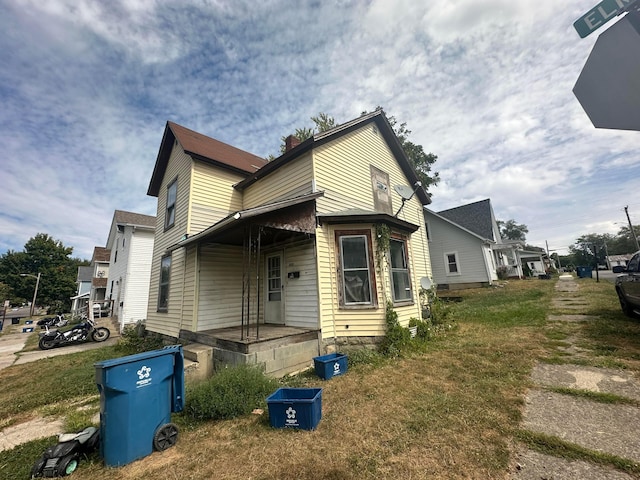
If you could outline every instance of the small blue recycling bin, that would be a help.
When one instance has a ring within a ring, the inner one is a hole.
[[[346,355],[339,353],[332,353],[314,358],[314,365],[316,374],[321,378],[325,380],[331,379],[335,376],[346,374],[348,364]]]
[[[175,444],[178,433],[177,427],[171,421],[171,413],[182,411],[184,404],[184,361],[181,344],[156,350],[95,363],[96,373],[96,382],[100,395],[100,452],[106,466],[121,466],[151,454],[154,449],[163,450]]]
[[[275,428],[294,428],[308,430],[314,430],[321,419],[322,413],[322,388],[280,388],[267,398],[267,402],[269,413],[270,425]]]

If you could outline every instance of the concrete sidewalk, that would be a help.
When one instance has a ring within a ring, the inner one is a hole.
[[[640,409],[633,405],[600,403],[581,396],[565,395],[547,390],[556,387],[603,393],[609,393],[632,400],[640,401],[640,380],[629,371],[591,367],[577,364],[589,352],[579,345],[579,338],[569,338],[564,343],[569,344],[560,348],[567,359],[567,364],[537,364],[532,373],[532,380],[536,386],[526,394],[523,427],[532,432],[550,435],[593,451],[614,455],[640,464],[640,439],[638,432]],[[589,480],[623,480],[635,478],[617,470],[592,464],[588,462],[559,458],[523,448],[518,452],[511,479],[530,480],[550,479]],[[562,275],[556,286],[556,293],[552,306],[572,314],[549,315],[548,322],[587,322],[594,319],[584,314],[578,293],[578,285],[570,275]]]
[[[69,354],[116,344],[120,335],[111,324],[102,325],[110,329],[111,335],[109,339],[103,342],[98,343],[90,341],[56,348],[49,350],[36,350],[24,352],[22,351],[28,339],[33,333],[22,333],[23,324],[18,325],[5,325],[0,338],[0,370],[8,367],[12,365],[18,365],[46,358]]]

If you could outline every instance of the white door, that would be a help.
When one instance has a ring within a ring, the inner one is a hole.
[[[266,262],[265,266],[266,274],[266,282],[265,323],[284,324],[283,311],[283,294],[284,296],[282,273],[282,253],[266,256]]]

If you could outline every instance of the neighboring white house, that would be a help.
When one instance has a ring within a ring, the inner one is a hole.
[[[106,297],[107,280],[109,273],[109,261],[110,253],[107,248],[95,246],[90,266],[92,274],[90,296],[89,301],[91,305],[98,303],[104,304]]]
[[[107,296],[112,302],[111,316],[117,319],[121,330],[128,324],[146,319],[155,230],[156,217],[124,211],[115,210],[107,242],[107,249],[110,250],[109,274],[107,286]]]
[[[545,274],[544,252],[525,250],[525,242],[505,240],[501,238],[498,225],[489,199],[437,212],[425,208],[425,220],[429,237],[429,246],[434,280],[440,289],[454,289],[473,288],[491,284],[498,279],[498,270],[503,269],[505,277],[522,278],[527,270],[533,275]]]
[[[78,270],[76,283],[77,287],[76,295],[71,297],[72,303],[71,311],[75,313],[85,309],[88,303],[91,292],[91,287],[93,274],[93,270],[91,266],[79,266]]]

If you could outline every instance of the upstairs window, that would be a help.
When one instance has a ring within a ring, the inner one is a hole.
[[[175,211],[177,196],[177,177],[167,187],[167,198],[165,216],[165,230],[173,226],[175,222]]]
[[[412,300],[412,291],[409,271],[407,259],[407,253],[406,242],[401,239],[390,239],[390,246],[389,250],[390,254],[391,281],[393,292],[393,298],[394,302],[406,302]]]

